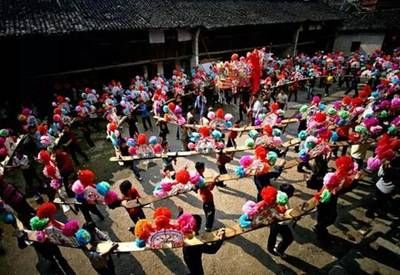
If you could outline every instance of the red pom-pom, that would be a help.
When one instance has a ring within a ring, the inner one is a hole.
[[[266,186],[268,187],[264,187],[261,191],[261,196],[263,200],[268,206],[272,206],[276,204],[277,189],[271,186]]]
[[[255,156],[258,158],[256,159],[265,160],[267,152],[265,148],[262,146],[257,146],[255,150]]]
[[[116,123],[114,122],[112,122],[108,124],[108,130],[112,132],[115,131],[118,127]]]
[[[144,134],[139,134],[137,138],[137,141],[139,145],[144,145],[148,143],[148,140],[146,135]]]
[[[57,108],[54,109],[53,113],[56,114],[61,115],[61,109],[57,107]]]
[[[349,135],[349,141],[354,144],[358,143],[358,141],[359,141],[361,137],[359,133],[355,132],[351,132]]]
[[[395,151],[396,151],[400,149],[400,139],[394,138],[392,139],[391,139],[390,143],[390,147]]]
[[[157,230],[159,230],[166,229],[171,227],[170,224],[170,218],[169,218],[165,216],[159,216],[154,219],[154,223]]]
[[[285,205],[278,205],[274,208],[276,209],[278,213],[283,214],[285,213],[287,209]]]
[[[372,91],[372,89],[369,85],[365,85],[363,89],[359,92],[359,97],[364,98],[364,99],[369,97]]]
[[[52,203],[50,202],[46,202],[39,206],[39,207],[36,212],[36,214],[40,219],[47,218],[52,219],[55,215],[57,211],[57,210],[56,206]]]
[[[190,179],[190,175],[188,171],[186,169],[182,169],[176,172],[176,181],[179,183],[184,184],[188,183]]]
[[[49,163],[51,158],[49,152],[45,150],[41,150],[38,155],[38,159],[45,165],[47,165]]]
[[[37,128],[38,132],[42,135],[45,135],[47,133],[48,129],[47,125],[45,124],[41,124],[37,126]]]
[[[382,153],[377,156],[381,159],[387,160],[391,160],[395,157],[396,153],[391,149],[389,149],[382,152]]]
[[[95,177],[96,177],[94,172],[88,169],[83,169],[85,170],[79,170],[78,173],[78,177],[81,182],[83,186],[93,185],[95,182]]]
[[[174,111],[176,107],[175,103],[171,102],[168,104],[168,109],[173,112],[174,112]]]
[[[330,130],[326,129],[325,130],[320,132],[319,135],[319,137],[323,140],[327,140],[325,141],[329,140],[332,134],[332,132]]]
[[[351,100],[351,104],[353,107],[357,107],[362,105],[363,104],[363,100],[359,97],[356,97]]]
[[[347,156],[342,156],[338,158],[335,162],[338,173],[339,172],[347,173],[354,168],[354,164],[352,159],[351,157],[346,155]]]
[[[49,162],[45,167],[46,172],[48,176],[49,177],[54,178],[56,175],[56,171],[57,173],[56,167],[52,165]]]
[[[153,214],[153,218],[155,218],[161,216],[165,216],[169,218],[169,220],[172,216],[172,214],[170,210],[171,209],[169,209],[165,207],[160,207],[156,209],[155,210]]]
[[[347,105],[351,104],[352,98],[349,96],[344,96],[344,98],[342,100],[342,104],[346,106]]]
[[[203,137],[208,137],[210,134],[209,128],[207,127],[201,127],[199,130],[200,135]]]
[[[277,102],[273,102],[275,103],[270,104],[270,108],[271,112],[275,112],[274,113],[279,109],[279,104]]]
[[[322,112],[318,112],[315,116],[314,118],[318,123],[322,123],[326,121],[326,114]]]
[[[224,118],[224,110],[221,108],[220,108],[216,110],[215,114],[217,118],[222,119]]]
[[[381,135],[379,139],[378,138],[377,146],[384,146],[389,144],[391,139],[390,140],[390,136],[386,133],[382,135]]]
[[[272,135],[273,130],[272,127],[268,124],[264,126],[263,129],[263,133],[269,136],[273,136]]]

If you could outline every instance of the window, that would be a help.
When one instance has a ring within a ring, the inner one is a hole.
[[[353,52],[358,51],[360,49],[361,43],[360,41],[353,41],[351,45],[351,47],[350,51]]]
[[[150,30],[149,33],[149,43],[152,44],[165,43],[165,39],[164,32],[163,30]]]

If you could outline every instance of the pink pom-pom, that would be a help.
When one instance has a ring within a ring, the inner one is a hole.
[[[335,173],[331,172],[330,172],[326,174],[323,179],[323,183],[325,187],[331,190],[332,189],[339,183],[339,180]]]
[[[215,119],[215,113],[211,111],[212,112],[208,112],[207,117],[207,118],[211,120]]]
[[[200,179],[200,175],[196,172],[192,173],[191,173],[190,177],[190,181],[193,185],[194,184],[198,183]]]
[[[252,156],[246,155],[241,157],[239,162],[242,167],[246,168],[250,166],[253,162],[253,160]]]
[[[378,134],[382,132],[383,128],[382,126],[378,125],[377,126],[373,126],[370,128],[370,132],[373,134]]]
[[[4,137],[0,137],[0,146],[3,146],[5,142],[6,139]]]
[[[186,122],[185,118],[182,116],[180,117],[179,117],[177,122],[179,126],[180,125],[181,126],[185,124]]]
[[[380,159],[376,157],[370,157],[369,159],[368,157],[367,164],[367,169],[371,171],[376,171],[380,168],[381,164],[382,164]]]
[[[155,154],[159,154],[161,153],[163,149],[161,145],[162,144],[155,144],[153,147],[153,153]]]
[[[175,108],[174,113],[177,114],[181,114],[182,113],[182,109],[178,104]]]
[[[189,150],[194,150],[196,146],[194,143],[190,142],[189,141],[188,146]]]
[[[107,192],[104,198],[104,202],[108,205],[110,205],[116,202],[117,200],[118,202],[118,194],[115,192],[110,190],[110,191]]]
[[[71,220],[66,223],[65,223],[64,227],[62,231],[65,236],[70,237],[74,236],[74,235],[79,229],[79,221],[77,220]]]
[[[321,98],[317,96],[314,96],[312,99],[312,104],[319,104],[321,102]]]
[[[378,119],[374,117],[369,117],[371,118],[364,119],[363,124],[364,122],[364,124],[368,129],[373,126],[375,126],[379,124],[379,120]]]
[[[256,203],[253,201],[248,201],[242,206],[243,213],[247,214],[249,217],[253,217],[257,212],[258,210],[257,203]]]
[[[394,110],[400,109],[400,97],[394,97],[391,101],[391,109]]]
[[[229,113],[227,113],[226,115],[225,113],[224,119],[225,121],[229,121],[233,119],[233,115]]]
[[[71,190],[72,188],[72,190],[75,194],[79,194],[84,192],[84,187],[81,182],[80,180],[76,180],[73,184]]]
[[[183,213],[182,215],[178,217],[177,221],[180,229],[184,234],[190,234],[197,229],[197,225],[196,221],[192,215],[188,213]]]
[[[53,189],[58,190],[61,186],[61,180],[57,179],[53,179],[50,181],[50,185]]]
[[[223,142],[216,142],[215,145],[216,148],[219,149],[223,149],[225,146]]]
[[[355,108],[354,111],[355,114],[358,115],[364,112],[365,110],[365,108],[360,106],[359,106]]]
[[[168,193],[161,189],[156,189],[155,191],[154,189],[153,195],[159,198],[163,198],[169,195],[168,194]]]
[[[129,154],[132,156],[137,154],[137,150],[136,147],[129,147],[128,150]]]
[[[6,147],[1,147],[0,150],[0,157],[4,157],[7,156],[8,152]]]
[[[172,187],[172,183],[168,181],[161,181],[160,185],[162,189],[162,190],[167,191],[165,192],[171,191]]]
[[[46,239],[46,235],[44,231],[37,231],[35,232],[36,240],[40,243],[44,243]]]
[[[276,146],[280,146],[282,143],[281,137],[275,136],[272,138],[273,145]]]

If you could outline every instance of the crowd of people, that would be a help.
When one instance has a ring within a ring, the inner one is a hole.
[[[168,152],[169,121],[160,119],[153,125],[152,116],[163,117],[172,112],[177,124],[176,138],[182,141],[182,151],[189,151],[195,131],[184,124],[194,124],[209,128],[217,109],[226,104],[237,104],[239,117],[217,138],[227,147],[236,147],[237,131],[228,130],[243,124],[261,127],[253,135],[256,144],[256,137],[280,137],[284,132],[277,126],[262,123],[270,113],[283,118],[290,100],[297,100],[299,91],[305,92],[310,103],[301,106],[297,113],[299,145],[295,148],[299,155],[298,173],[309,172],[307,187],[316,190],[318,216],[314,231],[321,240],[329,239],[328,227],[334,223],[337,215],[337,200],[340,195],[354,188],[365,169],[376,178],[376,199],[368,207],[367,216],[371,218],[386,213],[390,199],[396,192],[395,178],[400,175],[399,141],[400,113],[400,51],[394,51],[392,55],[377,51],[367,57],[357,52],[347,57],[342,53],[328,53],[318,52],[312,56],[301,54],[294,57],[278,58],[264,49],[252,51],[243,57],[233,54],[230,61],[212,64],[208,71],[201,67],[193,68],[191,79],[181,70],[174,70],[170,81],[159,75],[148,81],[137,75],[125,89],[120,81],[112,81],[98,92],[92,87],[83,90],[79,100],[73,103],[68,96],[57,95],[52,105],[54,114],[49,118],[40,120],[30,108],[24,106],[18,115],[19,129],[0,129],[0,156],[2,160],[2,172],[0,178],[1,212],[15,213],[26,229],[31,229],[44,219],[52,220],[55,214],[41,217],[26,200],[33,196],[41,208],[52,209],[45,201],[52,202],[63,188],[68,197],[76,197],[80,192],[75,180],[80,180],[84,186],[93,185],[93,179],[85,185],[83,180],[94,176],[81,168],[81,164],[90,161],[90,154],[82,149],[77,133],[80,133],[90,151],[97,146],[90,134],[102,130],[103,119],[107,122],[107,136],[122,155],[137,155],[135,144],[143,145],[143,134],[157,126],[160,132],[154,144],[160,143],[162,152]],[[95,251],[99,242],[110,239],[108,234],[97,228],[91,214],[95,214],[101,220],[105,219],[95,200],[79,197],[81,204],[70,207],[82,212],[86,222],[83,227],[90,236],[91,250],[84,249],[98,274],[115,274],[111,254],[101,255]],[[275,146],[265,146],[269,153],[257,151],[255,158],[264,158],[271,169],[254,175],[254,182],[257,189],[257,203],[266,201],[265,191],[283,171],[283,166],[274,166],[278,157],[284,159],[287,151]],[[286,250],[294,240],[290,226],[293,221],[275,221],[271,225],[267,248],[271,254],[284,257]],[[191,274],[203,274],[201,253],[216,253],[222,244],[225,232],[219,231],[220,242],[183,248],[184,259]],[[74,274],[57,246],[49,242],[32,242],[40,260],[49,262],[53,268],[69,274]],[[226,184],[216,177],[214,183],[194,189],[202,200],[205,219],[204,231],[213,231],[216,208],[212,191],[215,185],[222,189]],[[110,199],[109,207],[115,207],[141,197],[130,181],[124,181],[118,186],[123,197]],[[163,158],[162,176],[173,181],[177,177],[176,157]],[[137,223],[146,218],[141,207],[127,208],[128,215],[134,224],[129,230],[135,233]],[[324,96],[330,95],[334,82],[346,91],[342,101],[326,102]],[[228,173],[225,165],[233,160],[233,155],[218,151],[217,163],[220,175]],[[291,184],[281,184],[278,189],[288,208],[288,200],[295,193]],[[138,180],[143,180],[137,167],[139,159],[124,163],[130,167]],[[197,176],[204,179],[205,163],[197,162],[195,166]],[[193,215],[195,221],[193,230],[197,235],[202,226],[201,216]],[[123,116],[129,128],[129,136],[124,136],[119,130]],[[372,156],[365,162],[372,141],[377,144]],[[26,234],[19,236],[19,247],[26,247]],[[331,145],[338,141],[349,142],[340,148]],[[8,215],[4,215],[7,222],[15,225],[15,221]],[[360,89],[358,84],[365,77],[366,86]],[[139,131],[139,116],[144,132]],[[336,162],[334,168],[329,161],[334,158]],[[278,234],[283,238],[276,246]],[[247,212],[245,222],[252,216]],[[347,95],[354,91],[353,97]]]

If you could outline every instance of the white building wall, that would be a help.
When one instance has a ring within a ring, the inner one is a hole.
[[[381,49],[384,40],[385,34],[381,33],[361,33],[357,34],[339,34],[336,38],[334,44],[334,51],[341,51],[347,54],[351,54],[351,48],[352,42],[357,42],[357,41],[361,42],[361,49],[368,54],[372,53],[376,49]]]

